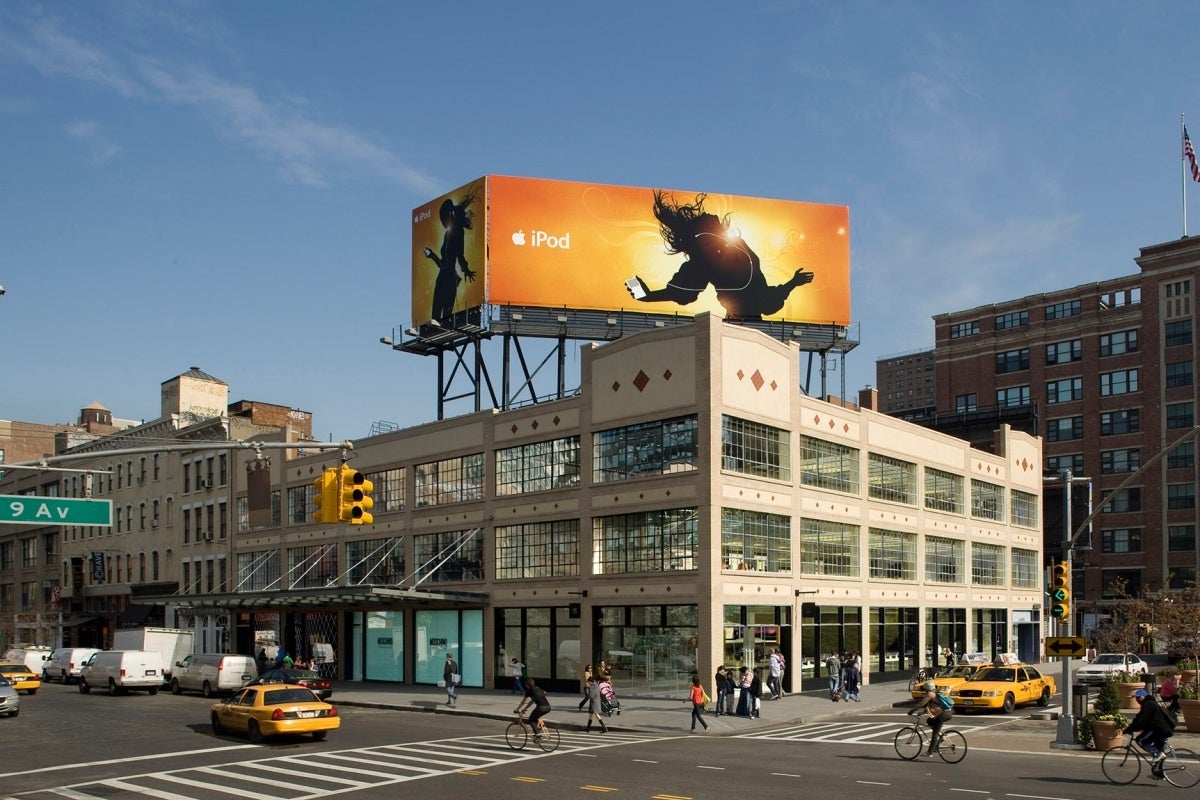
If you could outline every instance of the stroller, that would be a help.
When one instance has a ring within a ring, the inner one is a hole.
[[[609,681],[604,680],[598,683],[601,699],[601,713],[611,717],[614,712],[619,716],[621,712],[620,703]]]

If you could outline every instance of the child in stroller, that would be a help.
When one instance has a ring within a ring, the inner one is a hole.
[[[598,685],[601,698],[601,712],[611,717],[615,711],[618,716],[622,712],[619,700],[616,696],[611,684],[608,680],[601,680]]]

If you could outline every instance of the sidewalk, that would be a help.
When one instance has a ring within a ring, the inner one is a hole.
[[[333,704],[349,707],[392,709],[399,711],[434,713],[510,721],[521,698],[509,691],[459,687],[456,707],[447,707],[445,690],[437,687],[353,682],[334,682]],[[759,719],[724,715],[717,717],[711,709],[705,718],[712,734],[740,734],[785,725],[793,725],[875,710],[886,710],[913,702],[905,680],[862,687],[862,701],[832,703],[827,689],[788,695],[780,700],[762,699]],[[621,714],[604,717],[606,724],[613,730],[678,733],[690,729],[691,704],[682,699],[675,700],[621,696]],[[588,715],[577,710],[581,695],[549,694],[553,710],[550,717],[558,726],[583,729]]]

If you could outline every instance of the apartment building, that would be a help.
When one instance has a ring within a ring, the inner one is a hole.
[[[936,391],[934,350],[929,348],[920,350],[885,356],[876,361],[876,383],[881,409],[885,413],[907,419],[926,417],[936,410]]]
[[[935,372],[939,413],[969,413],[988,405],[1008,409],[1037,406],[1040,432],[1044,438],[1044,470],[1053,477],[1069,469],[1073,476],[1090,479],[1094,501],[1104,508],[1092,527],[1091,548],[1075,552],[1074,605],[1085,633],[1099,613],[1122,595],[1183,586],[1195,580],[1197,565],[1196,514],[1195,406],[1196,402],[1195,291],[1200,282],[1200,240],[1187,238],[1140,249],[1138,274],[935,316]],[[1148,467],[1128,486],[1114,491],[1144,465]],[[1047,551],[1057,551],[1062,539],[1047,542]]]

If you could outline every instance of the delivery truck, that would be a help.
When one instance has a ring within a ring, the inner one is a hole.
[[[172,667],[193,652],[194,635],[192,630],[152,627],[131,629],[122,629],[115,632],[113,650],[142,650],[158,652],[162,658],[164,683],[170,683]]]

